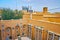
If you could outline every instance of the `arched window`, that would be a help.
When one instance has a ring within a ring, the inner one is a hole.
[[[10,32],[10,28],[9,29],[8,27],[7,32]]]
[[[14,27],[11,28],[14,30]]]
[[[4,29],[4,24],[2,24],[2,29]]]
[[[7,33],[11,33],[11,31],[12,31],[10,27],[7,27],[6,30]]]

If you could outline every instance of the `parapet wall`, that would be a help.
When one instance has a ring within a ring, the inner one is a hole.
[[[26,13],[22,16],[24,17],[22,18],[27,20],[31,18],[31,14],[32,16],[32,19],[38,20],[42,20],[54,22],[60,23],[60,14],[52,14],[46,13],[48,14],[43,14],[42,12],[38,13],[38,11],[36,14],[32,13],[33,14],[27,13],[29,12]]]

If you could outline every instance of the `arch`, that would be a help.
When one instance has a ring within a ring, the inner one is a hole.
[[[15,29],[16,37],[20,35],[20,26],[18,25],[14,27],[16,28]]]
[[[24,24],[22,26],[22,31],[21,35],[23,36],[27,36],[27,30],[28,32],[27,26],[28,25]]]
[[[6,39],[7,38],[12,37],[12,31],[11,27],[9,27],[5,28]]]
[[[13,33],[12,32],[12,31],[11,27],[8,27],[4,30],[7,32]]]

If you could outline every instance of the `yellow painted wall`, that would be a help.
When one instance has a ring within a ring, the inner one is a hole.
[[[32,19],[39,20],[43,20],[43,15],[41,14],[42,15],[38,14],[40,15],[36,14],[32,14]]]
[[[23,14],[23,19],[30,19],[30,14],[25,14],[24,16]]]

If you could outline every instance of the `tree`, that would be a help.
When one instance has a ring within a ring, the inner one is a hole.
[[[9,9],[3,9],[2,14],[2,19],[4,20],[8,20],[13,19],[15,14],[14,14],[13,10]]]
[[[14,11],[10,9],[5,8],[3,9],[2,10],[2,14],[1,15],[3,20],[7,20],[14,19],[19,19],[23,17],[23,13],[20,11],[16,10]]]
[[[23,17],[23,13],[21,11],[15,10],[15,17],[13,18],[17,19],[21,19]]]

